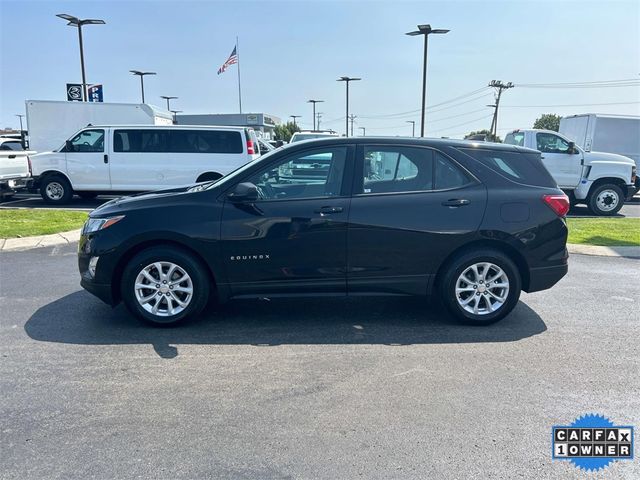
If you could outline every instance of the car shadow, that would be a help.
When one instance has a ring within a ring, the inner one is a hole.
[[[121,305],[114,309],[98,301],[83,291],[78,291],[48,304],[37,310],[25,325],[25,331],[33,340],[86,345],[151,344],[161,358],[174,358],[179,354],[176,345],[184,344],[273,346],[297,344],[376,344],[394,346],[425,344],[499,342],[512,342],[545,332],[546,326],[542,319],[521,301],[509,316],[500,322],[486,327],[460,325],[438,309],[428,305],[425,299],[410,297],[369,297],[255,300],[233,301],[205,313],[201,319],[173,328],[154,328],[140,323]]]

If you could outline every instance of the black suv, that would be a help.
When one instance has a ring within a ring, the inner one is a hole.
[[[570,203],[540,161],[539,152],[514,146],[448,140],[362,137],[315,140],[291,144],[269,153],[215,182],[115,199],[93,211],[83,229],[79,247],[79,265],[82,286],[112,306],[123,300],[132,313],[153,324],[173,324],[200,314],[211,297],[220,302],[235,298],[299,295],[432,295],[438,297],[453,316],[470,323],[489,324],[506,316],[517,303],[521,290],[532,292],[550,288],[567,273],[567,228],[564,218]],[[300,177],[294,182],[282,178],[282,170],[304,162],[312,156],[326,161],[326,174]]]

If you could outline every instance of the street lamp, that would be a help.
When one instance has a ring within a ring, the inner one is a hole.
[[[135,70],[130,70],[130,72],[134,75],[140,76],[141,86],[142,99],[142,103],[145,103],[144,90],[144,86],[143,77],[146,75],[156,75],[156,72],[146,72]]]
[[[415,121],[406,121],[407,123],[411,123],[412,125],[412,137],[415,137]]]
[[[174,124],[178,125],[177,118],[177,113],[181,113],[184,111],[174,110],[170,110],[171,114],[172,112],[174,116]]]
[[[160,98],[165,99],[167,103],[167,110],[170,111],[171,111],[170,106],[170,100],[174,99],[178,99],[180,97],[174,96],[160,96]]]
[[[83,101],[87,102],[87,88],[85,70],[83,49],[82,26],[92,24],[106,24],[102,19],[82,19],[66,14],[57,14],[56,16],[65,20],[68,21],[68,26],[75,26],[78,30],[80,54],[82,81]]]
[[[311,99],[306,102],[308,103],[312,103],[313,105],[313,130],[316,131],[316,103],[322,103],[325,101],[321,100],[317,100]]]
[[[293,119],[294,127],[298,126],[296,124],[296,118],[301,118],[301,116],[299,115],[290,115],[290,119],[291,118]]]
[[[342,76],[337,81],[346,83],[346,105],[345,136],[348,137],[349,135],[349,83],[352,81],[358,81],[362,78]]]
[[[357,127],[362,130],[362,136],[366,136],[366,128],[364,127]]]
[[[422,105],[421,110],[421,137],[424,137],[425,119],[426,96],[427,64],[428,35],[432,34],[446,34],[451,30],[445,29],[432,29],[430,25],[426,25],[418,25],[418,30],[406,33],[406,35],[412,36],[423,35],[424,37],[424,48],[423,71]]]

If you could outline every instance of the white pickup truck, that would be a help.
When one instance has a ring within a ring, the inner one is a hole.
[[[636,166],[633,160],[622,155],[600,152],[586,152],[565,136],[553,131],[529,129],[531,130],[515,130],[506,134],[504,143],[526,147],[540,151],[543,163],[561,188],[569,197],[572,204],[586,204],[594,214],[606,216],[616,214],[622,207],[625,199],[630,198],[637,191],[634,185],[636,178]]]
[[[19,142],[14,139],[6,138],[0,138],[0,200],[13,196],[17,190],[25,188],[31,176],[31,172],[30,161],[28,155],[36,152],[24,151]]]

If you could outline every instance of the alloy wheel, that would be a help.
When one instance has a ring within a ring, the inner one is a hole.
[[[141,270],[136,278],[134,287],[135,291],[135,296],[140,306],[145,310],[155,316],[166,317],[176,315],[182,312],[187,308],[193,297],[193,282],[188,273],[180,266],[171,262],[162,261],[149,264]]]
[[[476,315],[486,315],[494,312],[498,310],[506,303],[509,293],[509,280],[507,275],[501,267],[489,262],[479,262],[467,267],[459,276],[456,282],[455,294],[459,306],[469,313]]]

